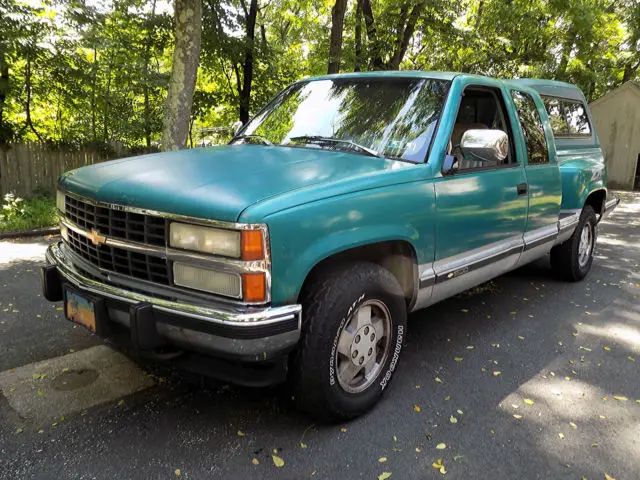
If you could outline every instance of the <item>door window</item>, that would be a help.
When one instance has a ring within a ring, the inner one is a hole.
[[[465,89],[460,105],[450,140],[450,153],[454,156],[460,170],[465,170],[481,168],[495,168],[515,162],[512,150],[511,131],[509,127],[505,113],[504,101],[501,93],[498,89],[472,86]],[[469,130],[484,130],[493,129],[504,131],[509,138],[509,152],[507,157],[502,163],[482,161],[475,159],[465,158],[460,146],[464,133]]]
[[[527,93],[519,91],[512,91],[512,97],[515,103],[526,146],[528,162],[529,165],[549,164],[549,156],[543,124],[535,103],[532,96]]]

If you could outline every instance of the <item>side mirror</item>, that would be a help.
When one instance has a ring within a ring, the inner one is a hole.
[[[499,165],[507,158],[509,149],[509,142],[507,134],[504,131],[495,129],[471,129],[464,132],[459,146],[465,161],[477,161],[491,165]]]

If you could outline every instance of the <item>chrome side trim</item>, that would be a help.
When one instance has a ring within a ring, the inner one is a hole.
[[[557,237],[559,229],[558,222],[550,225],[526,232],[524,235],[525,251],[527,251],[546,244],[549,243],[553,244]]]
[[[142,302],[150,303],[155,309],[204,321],[226,325],[251,326],[271,324],[298,317],[298,329],[301,324],[301,305],[290,305],[279,307],[233,309],[220,306],[204,306],[167,300],[130,291],[97,281],[84,276],[65,256],[60,248],[59,244],[53,244],[47,250],[45,256],[48,264],[56,265],[59,273],[70,283],[91,293],[123,302],[132,304]]]
[[[434,262],[419,265],[419,288],[416,301],[412,309],[414,311],[427,307],[443,299],[465,290],[507,271],[515,266],[524,248],[524,243],[522,235],[515,235],[505,240],[493,243],[468,252],[463,253]]]
[[[567,209],[565,210],[561,210],[558,222],[558,235],[555,242],[555,245],[562,243],[571,237],[579,221],[581,210],[579,209]]]
[[[519,255],[522,251],[524,247],[523,235],[519,234],[502,241],[495,242],[479,248],[437,261],[433,264],[436,275],[436,284],[465,274],[473,270],[478,269],[512,255]]]
[[[436,277],[433,267],[433,262],[429,262],[418,266],[419,276],[419,286],[415,301],[411,311],[415,311],[423,308],[429,305],[431,298]]]

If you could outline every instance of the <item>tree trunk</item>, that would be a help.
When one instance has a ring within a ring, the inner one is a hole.
[[[104,98],[105,98],[103,114],[103,142],[108,142],[108,131],[110,108],[110,97],[111,75],[111,65],[108,65],[107,70],[107,81],[106,90]]]
[[[95,143],[97,140],[96,111],[96,88],[97,66],[97,49],[94,44],[93,53],[94,54],[93,61],[92,70],[91,101],[91,117],[92,135],[92,139]]]
[[[354,71],[358,73],[361,69],[362,57],[362,0],[357,0],[356,14],[355,21],[355,54]]]
[[[569,36],[564,44],[562,48],[560,62],[557,69],[556,74],[556,79],[561,80],[565,78],[566,71],[568,64],[570,55],[575,43],[576,34],[570,31]]]
[[[246,35],[245,58],[243,66],[243,71],[242,88],[240,96],[239,115],[240,120],[244,125],[249,121],[250,109],[250,102],[253,74],[253,60],[256,21],[258,9],[258,0],[251,0],[249,9],[246,15]]]
[[[3,115],[6,99],[8,95],[9,81],[9,65],[6,59],[4,52],[0,52],[0,133],[3,129]],[[0,144],[2,140],[0,137]]]
[[[163,124],[162,149],[166,151],[185,148],[187,139],[192,104],[195,87],[200,54],[202,26],[202,5],[201,0],[175,0],[174,9],[175,33],[175,44],[173,56],[172,70],[169,84]]]
[[[147,20],[147,36],[145,44],[144,62],[143,67],[143,90],[144,112],[144,121],[145,143],[147,150],[151,145],[151,115],[150,98],[149,75],[149,66],[151,53],[151,46],[153,39],[153,33],[152,22],[155,15],[156,4],[156,0],[153,0],[152,5],[151,12]]]
[[[30,128],[40,142],[44,142],[42,138],[36,129],[32,122],[31,115],[31,103],[32,89],[31,80],[32,76],[31,65],[32,65],[31,54],[27,54],[27,60],[25,70],[25,88],[26,92],[25,113],[26,117],[25,124],[26,127]]]
[[[388,67],[393,70],[398,70],[401,62],[405,55],[410,41],[414,33],[416,24],[419,18],[421,13],[425,6],[426,2],[419,2],[414,5],[405,23],[405,15],[402,15],[401,24],[398,35],[397,45]]]
[[[384,68],[384,63],[382,59],[382,47],[377,37],[377,33],[374,21],[372,8],[370,0],[362,0],[362,10],[366,28],[368,42],[371,46],[370,48],[371,68],[379,70]]]
[[[622,83],[623,84],[631,80],[634,74],[639,67],[640,69],[640,62],[639,62],[634,65],[633,66],[630,62],[625,65],[623,74]]]
[[[344,21],[347,4],[347,0],[336,0],[332,10],[332,23],[330,37],[329,59],[328,66],[328,74],[338,73],[340,68],[340,57],[342,48],[343,32]]]

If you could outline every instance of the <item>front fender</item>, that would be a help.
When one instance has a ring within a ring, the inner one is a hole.
[[[297,302],[300,290],[309,272],[321,261],[340,252],[368,244],[396,240],[408,242],[414,249],[419,263],[433,262],[434,250],[435,207],[433,184],[429,182],[416,182],[369,190],[309,203],[272,214],[265,219],[269,229],[272,270],[272,301],[274,305]]]

